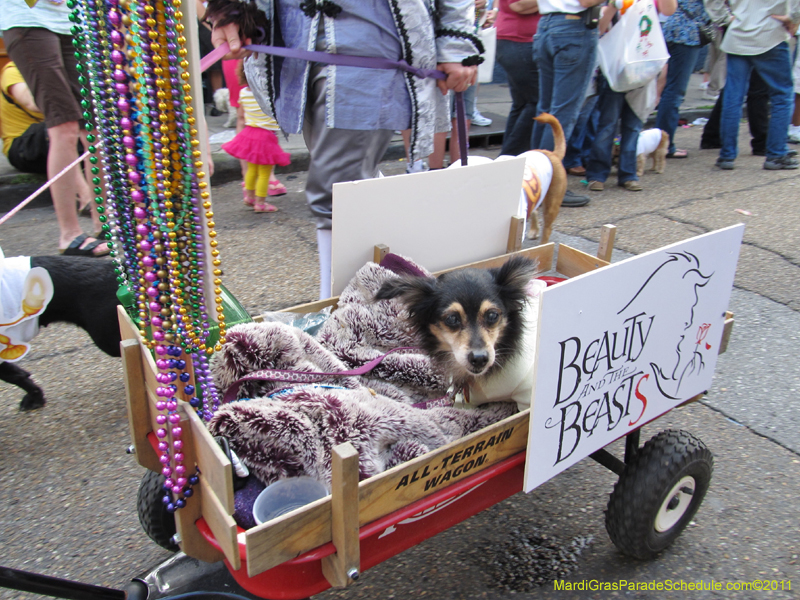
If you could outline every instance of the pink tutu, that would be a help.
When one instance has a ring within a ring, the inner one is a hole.
[[[222,149],[235,158],[259,165],[278,165],[285,166],[290,164],[290,155],[281,149],[277,137],[273,131],[255,127],[247,126],[232,140],[222,145]]]

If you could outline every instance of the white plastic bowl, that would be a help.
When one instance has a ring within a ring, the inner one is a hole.
[[[253,516],[257,524],[261,524],[319,499],[323,498],[329,494],[326,484],[307,476],[301,476],[282,479],[267,486],[258,496],[253,505]]]

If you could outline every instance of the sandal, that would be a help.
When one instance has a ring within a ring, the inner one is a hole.
[[[277,212],[278,208],[271,204],[266,202],[261,204],[254,204],[253,208],[255,213],[268,213]]]
[[[688,151],[681,149],[677,149],[673,152],[666,154],[666,158],[674,158],[679,159],[688,158]]]
[[[277,181],[270,181],[268,188],[268,196],[279,196],[287,194],[288,191],[284,184],[276,180]]]
[[[103,257],[109,254],[111,250],[107,247],[107,242],[97,239],[82,246],[89,237],[85,234],[81,234],[72,240],[68,247],[63,249],[59,249],[59,253],[65,256]],[[106,245],[104,251],[97,253],[93,250],[102,244]]]

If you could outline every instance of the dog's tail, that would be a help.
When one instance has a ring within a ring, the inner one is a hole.
[[[537,121],[549,124],[553,130],[554,145],[554,149],[553,153],[562,161],[566,152],[566,142],[562,126],[556,117],[548,113],[542,113],[533,119]]]

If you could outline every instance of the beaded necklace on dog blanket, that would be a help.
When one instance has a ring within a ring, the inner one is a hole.
[[[253,398],[225,404],[208,424],[212,435],[226,435],[232,448],[264,485],[285,477],[305,475],[330,482],[331,448],[349,440],[359,452],[360,478],[365,479],[485,427],[517,412],[516,404],[508,402],[492,403],[473,410],[449,407],[421,409],[412,405],[447,395],[450,380],[419,350],[388,354],[368,375],[332,378],[309,385],[290,385],[277,381],[251,381],[242,383],[237,398]],[[315,338],[295,328],[279,323],[243,324],[230,329],[223,350],[215,355],[211,368],[218,386],[225,389],[246,374],[263,369],[306,371],[330,373],[350,370],[386,354],[388,350],[403,346],[418,347],[417,341],[405,326],[404,310],[398,300],[373,302],[374,294],[388,278],[397,277],[394,272],[370,262],[357,273],[340,297],[338,307]]]

